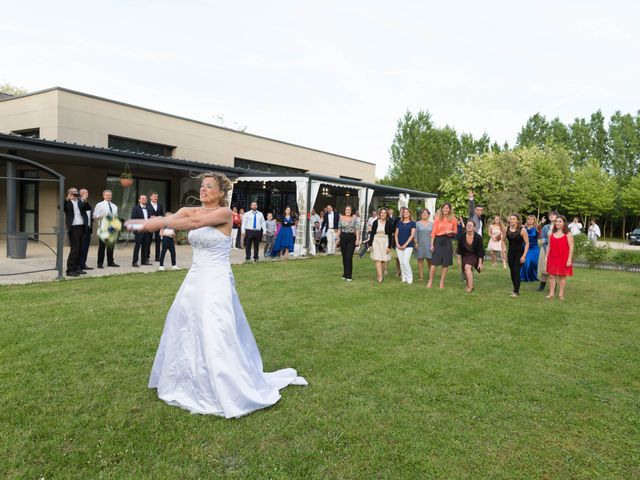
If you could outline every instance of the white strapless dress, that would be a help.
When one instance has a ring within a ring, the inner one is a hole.
[[[213,227],[204,227],[189,232],[189,240],[193,248],[193,263],[168,313],[149,381],[149,388],[157,388],[158,397],[167,403],[200,414],[212,414],[229,418],[238,417],[275,404],[280,398],[279,390],[290,384],[307,385],[306,379],[298,376],[296,370],[288,368],[264,374],[262,360],[237,294],[229,259],[232,238]]]

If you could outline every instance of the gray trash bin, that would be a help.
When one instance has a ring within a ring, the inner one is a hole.
[[[8,257],[15,259],[24,259],[26,256],[26,252],[29,235],[28,233],[20,232],[8,233]]]

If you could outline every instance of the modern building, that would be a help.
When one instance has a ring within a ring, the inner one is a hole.
[[[19,162],[1,162],[3,154],[31,161],[65,176],[65,188],[72,186],[88,188],[93,204],[101,199],[102,189],[111,189],[122,217],[127,218],[139,194],[156,191],[169,211],[197,202],[198,186],[193,177],[198,173],[210,170],[223,172],[236,181],[231,204],[246,208],[251,201],[257,201],[261,210],[279,213],[288,205],[301,214],[301,221],[313,207],[320,208],[330,203],[340,209],[345,203],[353,203],[364,216],[373,198],[374,205],[381,201],[397,199],[399,193],[429,200],[436,195],[375,184],[375,165],[369,162],[267,138],[63,88],[57,87],[17,96],[0,96],[0,176],[9,180],[0,183],[0,225],[34,235],[52,232],[57,228],[59,216],[59,199],[57,183],[43,181],[47,174],[32,165]],[[122,174],[132,174],[131,186],[122,186]]]

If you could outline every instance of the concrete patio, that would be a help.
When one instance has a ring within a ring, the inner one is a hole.
[[[25,259],[12,259],[6,257],[6,241],[3,237],[0,241],[0,285],[52,281],[57,278],[56,261],[55,253],[41,243],[29,241]],[[97,269],[97,244],[90,247],[87,266],[95,268],[78,277],[65,277],[66,281],[81,278],[93,277],[131,273],[147,273],[158,272],[159,263],[155,262],[150,266],[132,267],[133,242],[118,244],[114,252],[114,259],[119,268],[105,266],[103,269]],[[177,265],[182,269],[188,269],[191,264],[191,247],[187,245],[176,245],[176,251]],[[244,263],[244,250],[234,249],[231,252],[231,264]],[[167,252],[164,263],[166,269],[171,270],[171,258]],[[69,248],[64,246],[63,273],[65,269]],[[55,250],[55,240],[52,236],[44,240]],[[260,251],[261,261],[264,244],[260,244]],[[46,270],[33,273],[24,273],[36,270]],[[153,247],[152,243],[151,259],[153,260]]]

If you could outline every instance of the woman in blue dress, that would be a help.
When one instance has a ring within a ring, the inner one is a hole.
[[[282,255],[287,260],[290,252],[293,252],[294,248],[294,238],[292,228],[295,224],[295,218],[291,211],[291,207],[286,207],[283,215],[281,219],[281,227],[276,237],[272,253],[271,256],[278,256]]]
[[[528,215],[525,227],[529,241],[529,249],[526,255],[525,262],[521,268],[521,280],[525,282],[538,281],[537,272],[538,274],[538,262],[540,253],[538,244],[539,234],[536,223],[536,217],[533,215]]]

